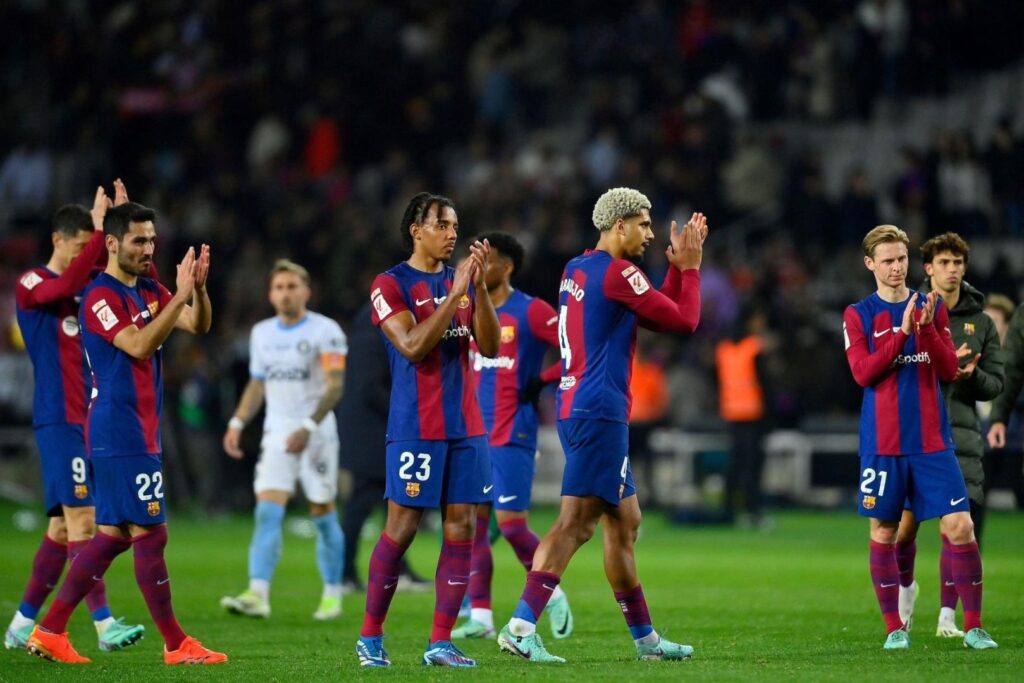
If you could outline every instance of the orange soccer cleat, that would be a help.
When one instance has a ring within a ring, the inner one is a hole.
[[[56,634],[42,630],[39,626],[35,626],[30,634],[26,647],[28,652],[42,658],[56,662],[70,664],[84,664],[91,663],[91,660],[78,654],[70,642],[67,632]]]
[[[182,664],[216,664],[225,662],[229,659],[226,654],[213,651],[205,647],[197,640],[188,635],[177,650],[169,651],[164,647],[164,662],[169,665]]]

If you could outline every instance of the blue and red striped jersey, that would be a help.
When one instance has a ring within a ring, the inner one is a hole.
[[[473,385],[468,361],[474,309],[472,285],[469,296],[463,297],[441,341],[419,362],[413,363],[400,353],[381,331],[390,364],[392,383],[387,433],[387,441],[410,440],[443,440],[485,435],[485,430]],[[403,262],[376,277],[371,288],[370,299],[373,306],[372,321],[378,326],[397,313],[408,310],[418,323],[428,318],[447,297],[453,283],[455,270],[446,264],[437,274],[420,271]]]
[[[173,297],[158,281],[140,276],[134,287],[129,287],[107,273],[101,273],[86,290],[80,309],[84,345],[93,377],[95,396],[89,407],[86,429],[86,439],[91,457],[108,457],[126,455],[161,454],[159,423],[162,410],[163,386],[162,347],[148,359],[134,358],[114,345],[113,340],[119,332],[131,325],[141,329],[154,320]]]
[[[78,299],[87,283],[96,274],[95,263],[105,252],[102,231],[96,231],[80,253],[59,276],[44,266],[32,269],[19,276],[16,287],[16,313],[18,324],[33,366],[34,382],[33,427],[63,423],[84,425],[91,380],[83,353],[78,314]]]
[[[475,340],[472,344],[472,364],[477,394],[484,423],[492,446],[514,444],[536,449],[538,423],[536,410],[532,402],[520,403],[520,394],[530,380],[540,375],[545,354],[549,347],[557,347],[557,314],[547,302],[514,289],[508,299],[496,310],[501,330],[499,351],[496,357],[490,358],[478,355]]]
[[[563,370],[557,397],[558,419],[598,419],[627,423],[632,399],[629,386],[635,344],[637,324],[656,331],[693,332],[700,320],[700,277],[697,269],[683,271],[671,266],[660,291],[653,288],[648,278],[635,264],[600,250],[588,250],[567,263],[560,284],[558,334]]]
[[[945,401],[939,383],[952,381],[959,365],[949,328],[948,312],[942,301],[938,300],[932,324],[921,327],[920,332],[907,336],[901,329],[902,317],[909,298],[897,303],[885,302],[876,292],[847,308],[844,313],[844,339],[847,358],[856,382],[865,389],[861,412],[859,449],[861,454],[900,455],[940,452],[954,447]],[[922,293],[918,299],[918,318],[925,299]]]

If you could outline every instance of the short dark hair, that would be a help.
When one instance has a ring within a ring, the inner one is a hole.
[[[88,209],[81,205],[69,204],[60,207],[53,215],[51,222],[52,232],[59,233],[64,237],[70,238],[74,237],[81,231],[90,231],[94,229],[91,215]]]
[[[513,274],[518,274],[521,270],[524,261],[525,251],[521,243],[511,234],[504,232],[492,232],[477,236],[476,238],[482,242],[485,238],[495,250],[499,251],[500,255],[511,260],[513,267]]]
[[[110,208],[106,213],[103,226],[105,235],[113,235],[120,241],[129,230],[132,223],[155,221],[156,217],[155,210],[134,202],[128,202],[119,206]]]
[[[408,227],[413,224],[421,224],[429,213],[431,207],[436,205],[439,214],[442,207],[455,208],[452,200],[446,197],[426,192],[421,192],[412,197],[405,210],[400,228],[403,243],[409,253],[413,252],[413,241]]]
[[[932,238],[923,243],[920,248],[923,259],[923,263],[928,264],[932,262],[937,254],[947,251],[964,258],[965,265],[968,261],[970,248],[966,241],[958,234],[954,232],[948,232]]]

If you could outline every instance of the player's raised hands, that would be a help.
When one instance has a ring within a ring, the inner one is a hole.
[[[703,213],[695,212],[681,230],[677,229],[677,223],[673,220],[670,230],[670,245],[666,251],[666,256],[671,264],[682,270],[699,268],[702,260],[703,244],[708,233],[707,220]]]
[[[939,294],[933,290],[926,295],[926,300],[917,323],[917,331],[933,322],[935,309],[937,305]]]
[[[913,291],[904,310],[901,323],[901,329],[905,335],[909,336],[914,332],[915,326],[914,317],[918,293]]]
[[[94,198],[94,203],[90,213],[92,218],[94,230],[103,231],[103,223],[106,212],[112,206],[112,202],[106,194],[103,187],[99,185]]]
[[[973,373],[982,355],[978,352],[968,363],[958,369],[953,381],[957,381],[971,376]],[[966,342],[955,351],[958,359],[962,359],[971,355],[971,351]]]
[[[125,185],[121,179],[117,178],[114,182],[114,187],[115,193],[114,195],[113,206],[120,206],[129,202],[127,190]]]
[[[200,291],[205,287],[209,270],[210,258],[210,246],[202,243],[199,256],[196,261],[195,278],[195,288]]]
[[[456,268],[454,281],[449,292],[449,296],[454,297],[460,297],[468,293],[470,283],[475,279],[478,266],[478,262],[471,253],[469,258],[464,259]]]
[[[176,284],[176,294],[188,299],[190,299],[195,289],[196,283],[196,273],[197,267],[196,256],[194,247],[190,247],[182,261],[177,265]]]
[[[478,288],[485,286],[484,279],[489,262],[491,248],[489,242],[485,239],[483,242],[479,241],[474,241],[470,246],[470,259],[476,259],[477,266],[473,281],[474,286]]]

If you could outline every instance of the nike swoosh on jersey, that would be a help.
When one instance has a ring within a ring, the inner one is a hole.
[[[415,302],[416,307],[417,306],[421,306],[431,301],[433,299],[431,298],[426,298],[428,299],[421,300],[417,299]]]

